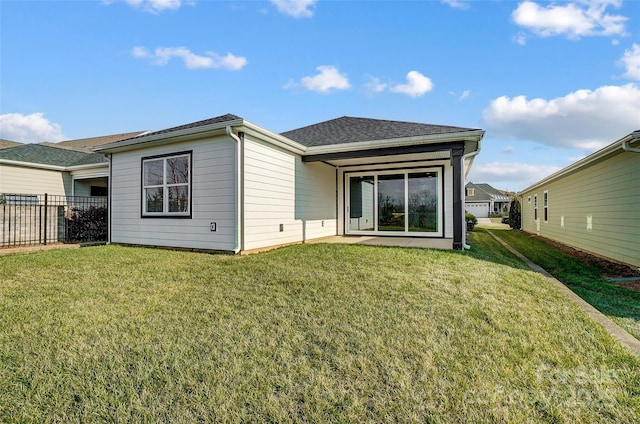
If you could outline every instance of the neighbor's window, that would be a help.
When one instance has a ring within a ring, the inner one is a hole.
[[[534,195],[534,220],[537,221],[538,219],[538,199],[537,195]]]
[[[548,191],[544,191],[543,196],[543,208],[544,222],[548,222]]]
[[[531,196],[528,196],[527,201],[529,203],[531,203]]]
[[[466,195],[469,196],[475,196],[475,189],[473,188],[467,188],[466,191]]]
[[[191,185],[191,152],[187,152],[168,156],[143,158],[142,165],[142,192],[143,216],[190,216]]]
[[[107,187],[97,186],[90,186],[90,196],[93,196],[104,197],[108,196],[108,189]]]

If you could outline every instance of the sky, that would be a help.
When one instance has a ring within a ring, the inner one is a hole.
[[[640,0],[504,1],[360,1],[298,0],[245,1],[183,0],[25,1],[0,0],[0,138],[27,143],[50,142],[138,131],[157,130],[231,113],[277,133],[343,116],[374,118],[483,129],[487,132],[467,180],[477,183],[488,183],[498,189],[517,191],[640,128]]]

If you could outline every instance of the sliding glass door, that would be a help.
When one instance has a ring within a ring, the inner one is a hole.
[[[428,235],[434,236],[441,235],[441,197],[440,170],[426,169],[401,171],[383,171],[364,173],[355,173],[347,175],[347,207],[346,213],[347,233],[360,234],[413,235],[413,236]]]

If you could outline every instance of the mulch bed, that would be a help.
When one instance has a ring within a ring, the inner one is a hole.
[[[625,287],[635,291],[640,291],[640,272],[629,265],[617,262],[597,256],[552,240],[534,234],[526,233],[529,237],[535,238],[548,244],[556,248],[565,254],[583,261],[585,264],[599,268],[604,279],[619,278],[624,278],[635,277],[639,280],[612,282],[612,283],[622,287]]]

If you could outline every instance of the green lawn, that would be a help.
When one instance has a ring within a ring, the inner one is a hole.
[[[476,232],[471,253],[363,246],[322,244],[294,246],[242,258],[160,250],[111,246],[0,256],[0,422],[286,422],[290,421],[339,422],[421,421],[426,422],[634,422],[640,415],[640,360],[628,353],[544,278],[530,271],[486,233]]]
[[[511,231],[491,230],[498,236],[532,261],[543,268],[566,285],[573,291],[640,340],[640,292],[623,287],[607,281],[602,275],[603,271],[597,263],[579,259],[565,254],[556,248],[537,238],[529,236],[519,231]]]

